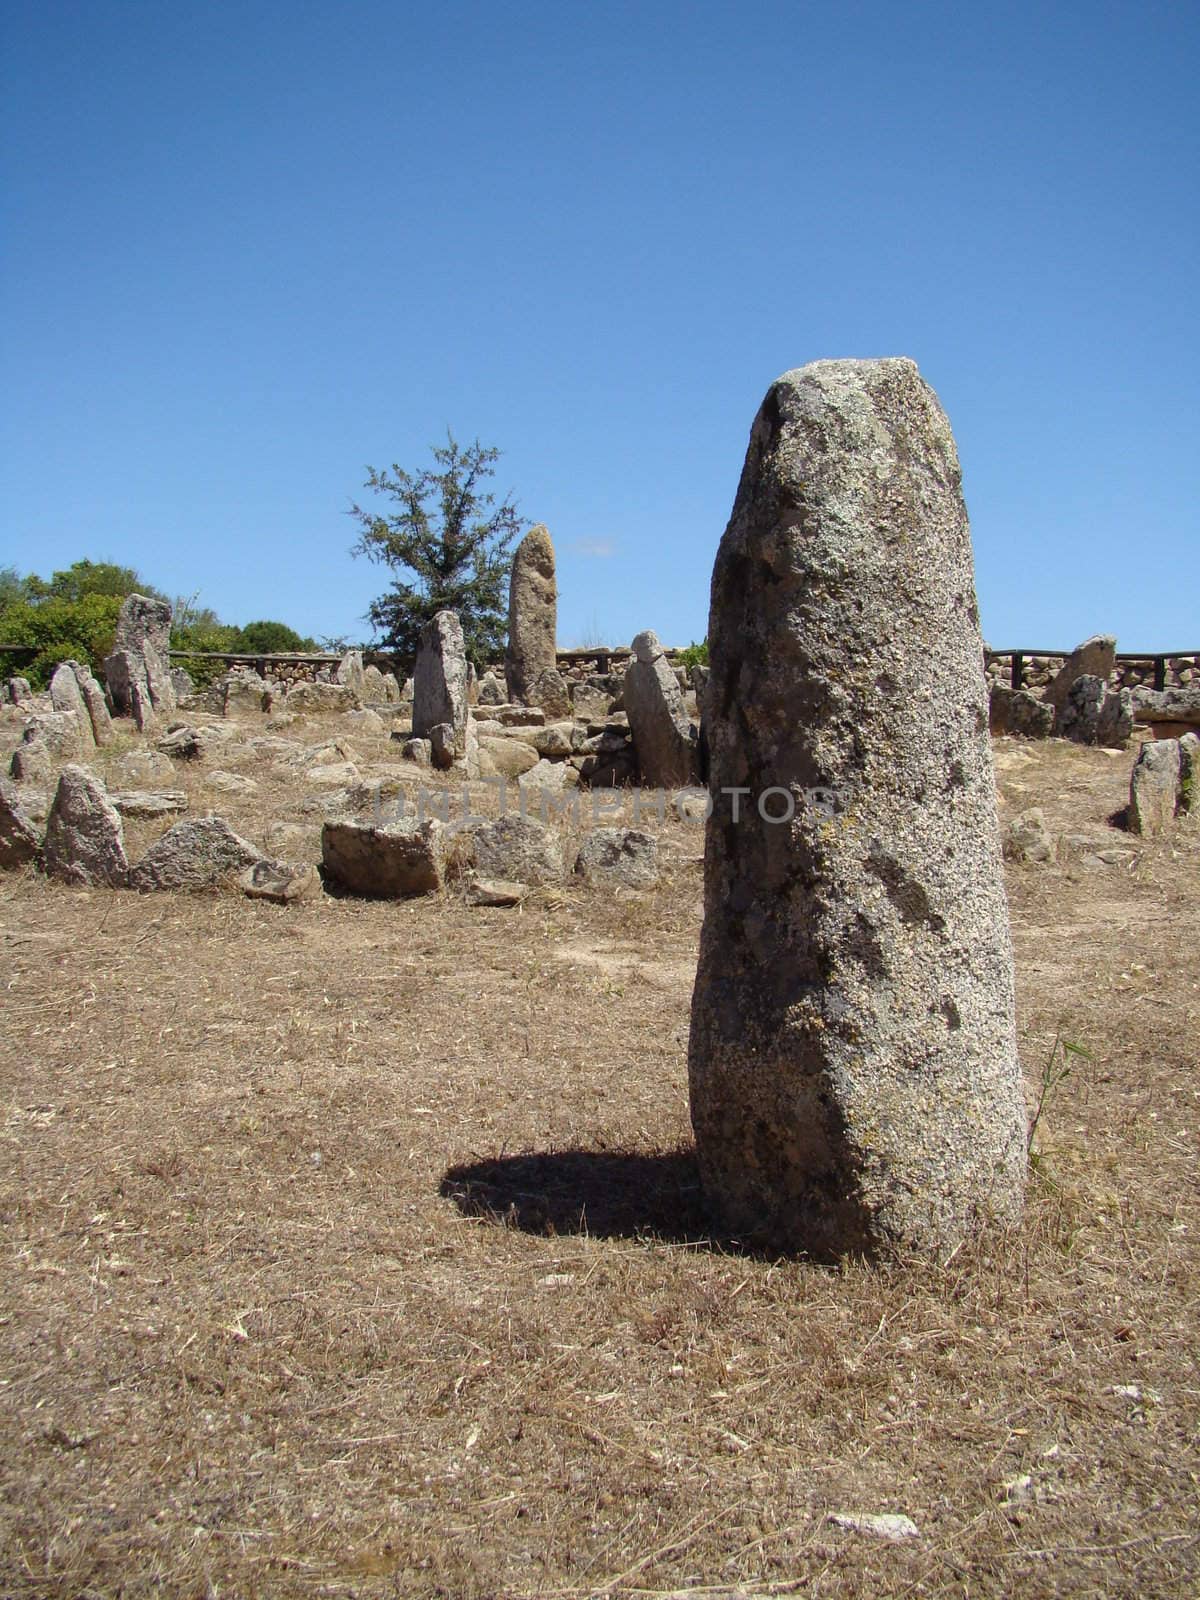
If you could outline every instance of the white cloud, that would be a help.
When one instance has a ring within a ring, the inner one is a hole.
[[[599,559],[609,559],[616,553],[616,545],[612,540],[585,538],[571,541],[569,548],[576,553],[588,558]]]

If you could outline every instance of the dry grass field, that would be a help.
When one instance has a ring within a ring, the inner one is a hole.
[[[615,894],[569,884],[510,910],[471,909],[457,893],[405,904],[331,898],[283,908],[228,895],[147,897],[50,885],[29,871],[0,880],[3,991],[0,1356],[0,1593],[36,1597],[521,1596],[1186,1596],[1200,1588],[1197,1141],[1200,1130],[1200,826],[1145,847],[1108,823],[1126,795],[1132,756],[1000,740],[996,758],[1007,811],[1040,803],[1055,833],[1092,837],[1064,848],[1057,864],[1010,867],[1023,1066],[1033,1107],[1057,1038],[1088,1048],[1044,1100],[1023,1227],[933,1265],[823,1267],[750,1258],[707,1234],[688,1146],[685,1043],[700,912],[701,829],[672,822],[661,829],[668,868],[657,891]],[[276,853],[315,859],[320,820],[300,810],[301,781],[231,748],[172,780]],[[831,1523],[835,1512],[907,1513],[920,1535],[895,1543]],[[238,762],[259,789],[230,797],[206,789],[206,771]],[[165,824],[129,826],[132,856]]]

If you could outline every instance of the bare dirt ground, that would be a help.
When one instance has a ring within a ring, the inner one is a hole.
[[[1040,803],[1055,833],[1093,837],[1064,848],[1058,864],[1009,868],[1023,1056],[1032,1107],[1057,1037],[1091,1051],[1045,1100],[1023,1226],[935,1266],[823,1268],[750,1259],[708,1238],[688,1146],[685,1043],[701,898],[701,830],[673,822],[661,830],[670,865],[660,890],[619,895],[567,884],[512,910],[469,909],[457,894],[402,904],[329,899],[285,908],[238,899],[70,890],[24,873],[0,881],[3,986],[0,1359],[0,1586],[6,1596],[586,1596],[768,1594],[827,1596],[1195,1595],[1200,1579],[1197,1325],[1200,828],[1184,823],[1170,843],[1142,846],[1107,823],[1125,799],[1132,756],[1000,740],[996,759],[1008,811]],[[295,858],[320,822],[296,812],[297,780],[241,761],[260,788],[239,797],[207,792],[203,766],[177,780],[255,841]],[[841,1512],[906,1512],[920,1535],[896,1544],[830,1523]],[[145,825],[131,856],[166,825]]]

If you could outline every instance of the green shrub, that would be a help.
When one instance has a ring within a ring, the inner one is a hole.
[[[678,664],[688,668],[699,666],[707,666],[709,662],[709,652],[707,639],[698,643],[694,641],[690,643],[688,647],[679,651],[676,658]]]
[[[112,652],[118,615],[122,601],[120,596],[91,593],[76,599],[48,597],[35,601],[19,600],[0,611],[0,644],[22,646],[37,650],[32,658],[0,651],[0,676],[23,675],[37,688],[44,688],[58,663],[71,658],[87,664],[99,676],[106,656]]]

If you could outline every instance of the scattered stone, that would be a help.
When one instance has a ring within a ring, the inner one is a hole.
[[[919,1529],[913,1520],[905,1514],[879,1513],[832,1512],[828,1517],[829,1521],[847,1530],[895,1541],[901,1541],[920,1537]]]
[[[318,898],[322,892],[321,881],[316,868],[310,864],[291,865],[263,858],[240,874],[239,883],[248,898],[265,900],[277,904],[291,904]]]
[[[437,613],[422,629],[415,666],[412,729],[413,737],[430,739],[434,763],[446,754],[448,744],[451,761],[464,761],[470,772],[468,728],[471,718],[467,694],[467,665],[462,628],[457,615],[448,609]],[[447,724],[451,731],[448,741],[442,734],[435,741],[434,730]]]
[[[0,777],[0,869],[14,869],[27,864],[35,858],[42,846],[42,834],[29,813],[25,796],[17,785]]]
[[[1131,832],[1151,839],[1171,831],[1181,784],[1182,763],[1180,742],[1176,739],[1148,740],[1140,749],[1131,776],[1128,824]]]
[[[990,691],[989,717],[990,732],[995,736],[1010,735],[1027,738],[1049,738],[1053,733],[1056,709],[1031,692],[1024,690],[1015,690],[1004,685],[993,684]]]
[[[562,852],[558,839],[542,824],[531,818],[508,814],[476,829],[474,833],[474,864],[481,876],[538,885],[559,882],[563,876]]]
[[[637,830],[617,828],[596,828],[585,838],[575,861],[574,872],[587,882],[605,884],[617,883],[634,888],[652,888],[658,881],[658,843],[653,836]]]
[[[1116,638],[1108,635],[1096,635],[1083,642],[1072,651],[1059,671],[1047,686],[1044,695],[1045,701],[1061,713],[1073,686],[1081,676],[1098,677],[1105,686],[1115,667]]]
[[[509,627],[505,669],[509,698],[519,704],[544,704],[536,692],[538,681],[545,673],[557,673],[556,641],[557,597],[554,548],[547,529],[539,523],[522,539],[514,555],[510,581]]]
[[[156,748],[162,754],[174,760],[195,760],[203,757],[205,746],[205,738],[200,730],[190,725],[183,725],[174,728],[157,740]]]
[[[361,734],[368,736],[377,736],[382,737],[388,730],[383,720],[375,711],[368,709],[363,709],[347,714],[347,721]]]
[[[322,863],[326,876],[354,893],[375,898],[401,898],[438,892],[443,884],[444,841],[442,823],[434,818],[420,823],[410,817],[382,824],[337,819],[326,821],[322,833]]]
[[[42,866],[46,875],[76,884],[119,887],[125,883],[128,869],[121,817],[107,797],[103,784],[84,768],[70,763],[62,771],[48,821],[42,852]]]
[[[537,789],[555,792],[563,790],[566,780],[567,768],[562,762],[539,758],[535,765],[519,775],[517,782],[520,789]]]
[[[268,710],[270,702],[270,688],[266,680],[257,674],[239,672],[229,674],[222,682],[221,713],[224,717],[233,718],[242,715],[260,716]]]
[[[350,650],[344,654],[335,671],[335,682],[349,689],[359,701],[366,698],[366,676],[363,662],[362,651]]]
[[[347,786],[356,782],[360,778],[359,769],[355,763],[347,761],[313,765],[306,770],[305,775],[307,781],[321,787],[330,787]]]
[[[401,752],[403,757],[421,767],[428,768],[432,766],[432,744],[430,739],[409,737],[403,740]]]
[[[1133,692],[1135,718],[1137,722],[1150,725],[1157,731],[1161,727],[1177,724],[1200,733],[1200,679],[1187,685],[1158,692],[1146,689],[1138,689]]]
[[[541,708],[547,718],[556,719],[569,718],[572,714],[569,683],[557,669],[551,668],[534,675],[529,679],[528,690],[530,702]]]
[[[235,878],[263,858],[258,849],[238,836],[221,817],[208,817],[180,822],[169,829],[128,873],[128,886],[141,892],[173,890],[199,891],[214,888]]]
[[[456,747],[456,736],[454,727],[447,722],[435,725],[428,729],[428,738],[430,749],[432,766],[438,770],[448,770],[453,766],[458,754]]]
[[[707,710],[714,810],[706,828],[705,908],[688,1055],[691,1103],[702,1180],[721,1228],[746,1243],[821,1257],[950,1251],[987,1217],[1012,1222],[1022,1211],[1027,1126],[1015,1038],[1012,950],[1001,866],[980,630],[957,452],[946,415],[910,360],[820,361],[783,376],[770,390],[754,424],[739,489],[713,572]]]
[[[503,727],[539,727],[545,725],[546,715],[544,710],[538,707],[502,706],[494,709],[493,716]]]
[[[478,694],[478,704],[485,706],[494,706],[506,703],[506,696],[505,687],[493,672],[489,670],[483,674],[479,681]]]
[[[598,721],[607,716],[612,702],[612,695],[608,690],[587,682],[574,684],[572,696],[572,710],[575,718],[584,721]]]
[[[563,760],[572,753],[572,738],[574,731],[574,724],[566,722],[560,722],[531,730],[531,740],[533,748],[539,755],[548,759]]]
[[[14,705],[22,705],[32,702],[34,696],[29,680],[21,676],[13,676],[5,681],[3,698],[5,702]]]
[[[1054,839],[1047,830],[1044,815],[1040,809],[1034,808],[1023,812],[1009,821],[1002,831],[1002,852],[1005,859],[1020,863],[1051,862],[1055,857]]]
[[[1132,735],[1134,702],[1132,692],[1126,689],[1114,692],[1108,690],[1105,680],[1091,674],[1083,674],[1071,685],[1058,712],[1057,730],[1062,737],[1083,745],[1122,748]]]
[[[520,740],[500,737],[481,737],[479,742],[481,758],[486,754],[495,767],[496,774],[508,778],[518,778],[538,764],[539,757],[532,745]]]
[[[624,700],[642,781],[652,787],[667,789],[695,785],[698,776],[697,747],[694,731],[683,706],[681,690],[654,631],[646,630],[634,639],[635,660],[625,673]]]
[[[83,753],[81,724],[77,714],[52,711],[35,711],[27,721],[22,737],[24,742],[38,740],[44,744],[55,758],[62,760],[73,760]]]
[[[282,703],[287,712],[299,715],[312,714],[333,714],[357,709],[358,698],[350,688],[342,684],[301,681],[289,688]]]
[[[25,738],[13,753],[10,764],[10,774],[13,779],[23,784],[34,784],[48,786],[53,780],[53,766],[50,748],[44,739],[37,737],[29,738],[27,729]]]
[[[466,897],[469,904],[482,907],[511,907],[520,905],[528,895],[529,889],[526,884],[511,881],[495,879],[474,878],[467,884]]]
[[[166,791],[154,792],[133,790],[110,794],[111,803],[122,816],[138,819],[151,819],[188,810],[189,800],[184,791]]]
[[[206,773],[204,780],[207,786],[225,794],[253,794],[258,788],[257,781],[245,775],[218,769]]]

